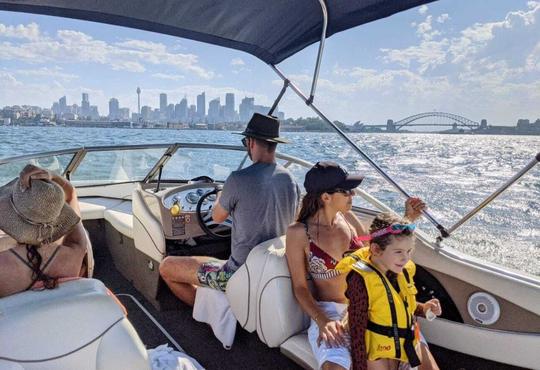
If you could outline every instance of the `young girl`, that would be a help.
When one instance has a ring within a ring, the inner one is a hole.
[[[391,214],[384,213],[377,216],[372,223],[369,235],[360,236],[356,239],[370,242],[369,247],[362,248],[343,259],[336,268],[344,274],[348,273],[346,295],[349,300],[348,317],[348,325],[350,332],[353,369],[404,369],[421,365],[419,369],[439,369],[425,342],[421,342],[420,334],[415,319],[415,315],[424,316],[429,311],[438,316],[442,313],[438,299],[433,299],[423,304],[416,302],[416,290],[413,279],[416,269],[415,264],[410,260],[414,245],[413,232],[415,225]]]

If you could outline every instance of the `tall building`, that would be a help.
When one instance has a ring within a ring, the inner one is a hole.
[[[208,117],[208,122],[211,123],[216,123],[219,121],[220,115],[220,100],[221,99],[218,98],[214,99],[209,102]]]
[[[90,106],[89,97],[88,93],[82,93],[81,110],[80,112],[81,116],[86,117],[90,115]]]
[[[119,101],[115,98],[111,98],[109,101],[109,119],[111,120],[118,119],[120,118],[119,105]]]
[[[254,110],[254,98],[251,98],[245,97],[239,106],[239,109],[240,121],[245,122],[249,121],[249,120],[253,114]]]
[[[140,97],[141,91],[140,87],[137,87],[136,93],[137,93],[138,110],[137,111],[139,119],[141,116],[141,112]]]
[[[64,96],[59,99],[59,113],[61,114],[67,112],[67,100],[65,96]]]
[[[160,112],[162,113],[166,113],[167,107],[167,94],[163,93],[161,93],[160,96]]]
[[[149,121],[151,116],[151,111],[152,111],[151,107],[147,106],[143,106],[141,110],[141,117],[143,121]]]
[[[225,121],[230,122],[234,121],[235,119],[235,98],[234,93],[227,93],[225,97],[224,116]]]
[[[174,104],[169,104],[167,107],[166,115],[166,119],[168,120],[172,120],[174,117],[175,108]]]
[[[206,116],[206,109],[205,96],[205,92],[202,92],[201,94],[197,96],[197,118],[204,120]]]
[[[195,105],[190,105],[188,109],[188,121],[191,122],[195,121],[197,118],[197,109]]]
[[[177,118],[179,120],[182,122],[187,122],[188,120],[188,103],[186,98],[184,97],[180,102],[179,106],[179,110]]]

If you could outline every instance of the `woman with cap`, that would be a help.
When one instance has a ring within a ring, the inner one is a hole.
[[[291,276],[294,294],[303,310],[312,318],[308,332],[308,338],[320,369],[350,369],[351,363],[349,336],[342,322],[347,306],[345,293],[346,287],[346,276],[336,269],[337,264],[347,252],[355,250],[363,246],[361,242],[356,241],[357,236],[368,234],[361,223],[351,210],[354,190],[363,180],[362,176],[355,174],[348,174],[346,170],[334,162],[318,162],[306,174],[304,184],[307,193],[303,198],[300,211],[296,222],[289,226],[286,237],[287,248],[286,255]],[[419,217],[425,205],[419,198],[409,198],[406,203],[406,215],[410,220]],[[311,276],[314,287],[314,293],[309,289],[307,276]]]
[[[0,257],[0,297],[35,288],[51,289],[56,287],[59,279],[79,276],[89,242],[80,219],[80,212],[76,192],[72,185],[65,179],[33,165],[27,165],[16,179],[0,188]]]

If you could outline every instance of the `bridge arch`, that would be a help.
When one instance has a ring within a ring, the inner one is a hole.
[[[476,122],[465,117],[450,113],[442,112],[426,112],[413,115],[392,123],[396,131],[408,125],[415,126],[422,126],[422,124],[411,124],[418,120],[430,117],[443,118],[451,120],[455,123],[452,124],[424,124],[424,126],[451,126],[455,125],[459,127],[464,127],[471,130],[480,128],[480,123]]]

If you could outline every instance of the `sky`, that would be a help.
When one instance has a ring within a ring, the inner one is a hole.
[[[535,120],[540,117],[540,1],[512,0],[441,0],[331,36],[326,43],[315,103],[330,119],[350,123],[385,124],[387,119],[398,120],[417,113],[436,111],[458,114],[478,122],[483,118],[493,125],[513,125],[521,118]],[[50,108],[53,102],[65,95],[69,104],[81,104],[81,92],[89,93],[91,105],[97,105],[102,116],[108,114],[108,101],[112,96],[120,100],[120,106],[136,111],[137,103],[136,87],[140,85],[142,105],[159,107],[159,93],[167,93],[169,103],[177,103],[185,96],[194,105],[196,95],[205,90],[208,101],[219,96],[223,105],[225,93],[235,92],[237,107],[243,97],[255,97],[255,104],[271,105],[283,83],[266,64],[247,53],[165,35],[121,27],[55,17],[0,11],[0,107],[26,104]],[[312,45],[281,63],[278,67],[308,94],[317,53],[317,45]],[[288,118],[315,116],[292,92],[288,92],[279,107]]]

